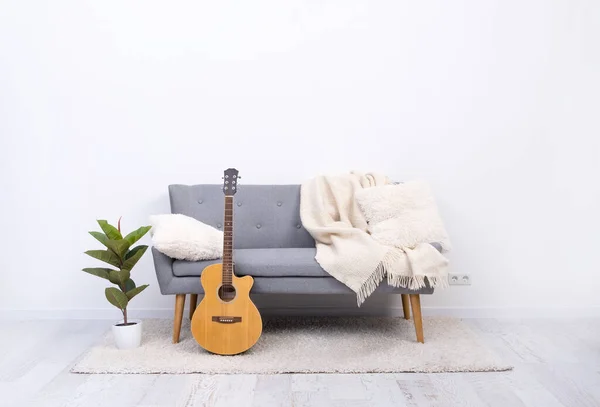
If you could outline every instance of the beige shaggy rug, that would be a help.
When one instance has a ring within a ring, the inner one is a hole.
[[[336,373],[401,372],[467,372],[502,371],[512,369],[481,343],[473,332],[460,319],[442,318],[424,318],[425,344],[416,343],[414,324],[401,318],[379,317],[308,317],[266,318],[262,336],[256,345],[244,354],[233,356],[218,356],[206,352],[196,343],[191,334],[188,321],[183,324],[180,344],[171,344],[172,320],[144,320],[142,347],[132,350],[117,350],[114,346],[111,332],[107,333],[100,343],[85,353],[70,371],[77,373],[125,373],[130,374],[179,373]]]

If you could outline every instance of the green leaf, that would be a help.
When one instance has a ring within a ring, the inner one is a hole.
[[[104,279],[109,280],[109,273],[116,270],[114,270],[107,268],[84,268],[83,271],[96,276]]]
[[[114,253],[119,257],[122,258],[127,251],[131,245],[128,241],[124,239],[114,240],[110,239],[104,234],[100,232],[94,231],[90,231],[89,234],[93,236],[97,240]]]
[[[127,295],[128,300],[130,300],[140,293],[149,286],[146,284],[141,286],[140,286],[126,292],[126,297]]]
[[[111,225],[105,220],[97,220],[98,223],[103,231],[109,239],[114,240],[118,240],[123,239],[123,238],[121,234],[116,227],[115,227]]]
[[[108,301],[114,306],[120,309],[120,310],[124,310],[127,306],[128,302],[128,298],[123,292],[118,289],[113,287],[105,288],[105,295]]]
[[[109,274],[109,279],[113,284],[117,284],[120,288],[125,286],[126,282],[129,280],[130,276],[130,271],[128,270],[111,270]]]
[[[121,267],[121,269],[126,270],[131,270],[143,255],[149,246],[141,245],[134,248],[125,255],[125,261]]]
[[[124,239],[127,240],[130,246],[132,245],[145,235],[151,228],[151,226],[143,226],[128,234]]]
[[[90,231],[89,234],[91,235],[97,240],[101,243],[108,248],[108,244],[109,240],[107,236],[103,233],[95,231]]]
[[[129,249],[130,245],[125,239],[121,239],[119,240],[108,240],[106,246],[118,256],[118,257],[123,258],[123,257],[127,251]]]
[[[119,271],[117,270],[111,270],[109,273],[109,281],[114,284],[118,285],[120,284],[120,280]]]
[[[112,251],[108,250],[90,250],[85,252],[85,254],[119,268],[121,266],[121,262],[118,256],[115,255]]]
[[[125,286],[125,285],[130,278],[130,270],[120,270],[119,273],[119,280],[121,285]]]
[[[135,288],[136,288],[136,284],[131,278],[127,280],[125,284],[125,290],[126,292],[130,291]]]
[[[135,247],[127,252],[124,257],[124,260],[127,260],[132,257],[136,255],[138,251],[143,250],[144,252],[147,248],[147,246],[143,245],[139,245]]]

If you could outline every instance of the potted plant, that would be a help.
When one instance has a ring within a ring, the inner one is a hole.
[[[138,347],[141,342],[142,324],[140,320],[129,320],[127,313],[127,306],[131,300],[145,289],[148,285],[137,286],[131,277],[131,270],[144,254],[148,247],[144,245],[132,246],[150,230],[151,226],[143,226],[123,237],[121,231],[119,218],[118,226],[114,227],[105,220],[97,220],[102,232],[93,231],[89,232],[93,237],[105,246],[106,250],[88,250],[85,254],[109,264],[114,268],[84,268],[83,271],[104,279],[117,286],[105,288],[105,295],[110,304],[118,308],[123,313],[123,320],[113,325],[112,330],[116,344],[119,349],[126,349]]]

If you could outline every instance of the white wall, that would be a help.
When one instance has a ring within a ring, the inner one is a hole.
[[[126,230],[146,223],[149,214],[168,212],[167,184],[219,182],[224,167],[238,166],[246,183],[298,183],[316,174],[354,169],[382,171],[397,179],[426,178],[432,183],[456,250],[451,255],[454,271],[472,274],[472,287],[448,289],[424,300],[424,305],[438,310],[455,307],[491,315],[503,310],[528,310],[575,307],[600,315],[600,274],[598,259],[600,144],[599,140],[600,48],[599,3],[593,0],[559,1],[401,1],[335,0],[166,2],[162,1],[75,1],[50,2],[18,1],[0,3],[0,109],[1,159],[0,309],[4,315],[71,314],[87,308],[100,313],[110,309],[103,296],[103,283],[79,270],[94,263],[81,253],[98,245],[86,232],[95,228],[95,218],[117,219],[121,214]],[[173,299],[160,296],[149,253],[135,272],[135,280],[152,284],[131,306],[139,310],[171,309]]]

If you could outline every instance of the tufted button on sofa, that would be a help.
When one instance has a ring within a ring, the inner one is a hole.
[[[355,295],[351,290],[325,272],[315,260],[315,241],[302,226],[299,213],[300,201],[300,185],[248,185],[239,189],[235,196],[234,219],[234,252],[235,274],[239,276],[249,275],[254,277],[252,293],[297,294],[340,294]],[[190,294],[190,318],[196,306],[198,295],[204,293],[199,278],[204,268],[211,264],[220,263],[220,259],[194,262],[171,259],[154,248],[152,250],[157,277],[162,295],[176,295],[176,303],[173,342],[178,342],[186,294]],[[224,196],[220,185],[169,185],[171,211],[189,216],[221,229],[224,215]],[[428,286],[418,291],[392,287],[382,283],[375,293],[401,293],[405,318],[409,318],[409,294],[411,299],[418,339],[422,341],[422,330],[419,338],[419,328],[421,324],[419,294],[431,294],[434,290]]]

